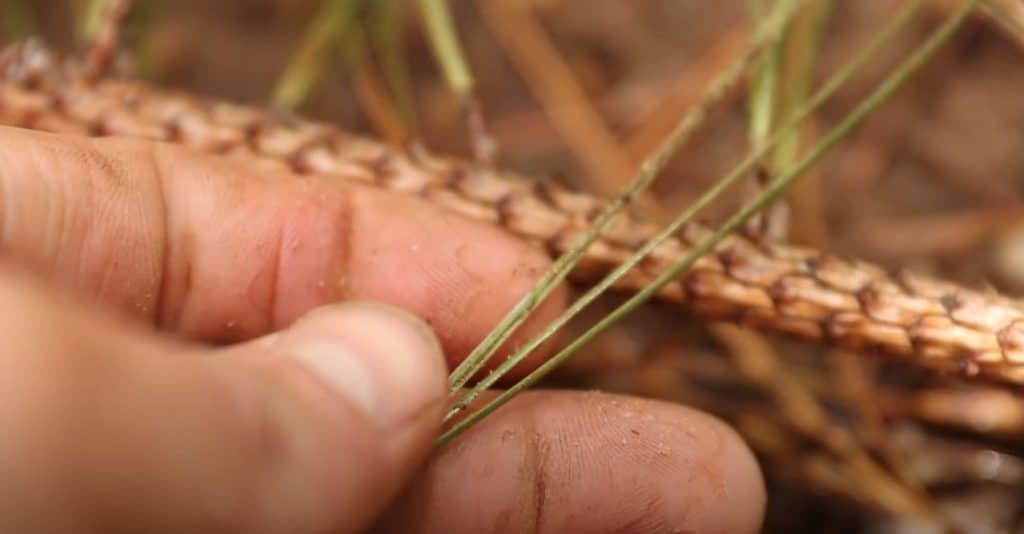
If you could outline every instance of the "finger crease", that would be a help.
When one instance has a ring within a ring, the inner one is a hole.
[[[528,531],[536,533],[540,531],[545,516],[548,480],[548,459],[550,455],[550,447],[547,440],[540,432],[534,431],[528,439],[527,469],[532,481],[532,502],[533,510],[531,516],[532,524]]]
[[[153,307],[155,311],[154,320],[156,325],[164,327],[169,325],[164,324],[170,319],[167,298],[167,289],[170,282],[170,276],[172,257],[172,245],[170,235],[170,209],[162,164],[155,148],[145,152],[155,172],[156,180],[156,191],[158,215],[160,222],[159,248],[161,256],[158,262],[160,266],[157,282],[155,300]],[[190,284],[191,272],[190,265],[186,265],[186,283]]]
[[[270,282],[270,288],[267,306],[267,330],[272,331],[277,328],[278,310],[277,312],[278,293],[281,289],[281,281],[280,276],[282,272],[282,262],[284,261],[285,249],[285,241],[284,237],[286,233],[284,226],[279,226],[277,232],[276,239],[275,252],[271,262]]]

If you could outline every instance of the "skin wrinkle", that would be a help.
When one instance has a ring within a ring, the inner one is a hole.
[[[631,465],[644,467],[644,472],[662,472],[664,467],[659,457],[651,452],[652,445],[650,440],[656,436],[641,418],[645,407],[629,398],[618,397],[595,391],[588,393],[589,401],[595,404],[597,409],[581,411],[575,418],[574,424],[588,434],[601,437],[592,449],[580,451],[580,462],[576,469],[593,471],[593,465],[602,466],[614,465],[616,458],[628,458]],[[602,469],[602,479],[605,483],[634,488],[617,501],[610,503],[606,510],[616,510],[608,516],[618,520],[607,525],[608,531],[618,534],[657,532],[657,525],[663,525],[669,516],[676,515],[662,508],[664,499],[660,493],[651,489],[642,478],[626,477],[612,469]],[[572,449],[567,447],[563,455],[573,453]],[[560,478],[565,478],[564,474],[560,473]],[[592,510],[596,514],[602,510]]]
[[[8,243],[12,239],[10,234],[12,223],[13,211],[11,203],[12,197],[9,192],[8,183],[9,177],[5,175],[9,168],[1,151],[0,154],[0,243]]]
[[[281,268],[284,256],[285,237],[287,225],[287,221],[276,233],[274,239],[275,245],[270,249],[274,251],[271,261],[267,262],[270,266],[270,272],[268,273],[270,286],[268,299],[265,305],[267,330],[272,330],[277,328],[278,322],[278,311],[277,307],[278,299],[278,294],[281,290],[280,278]]]
[[[40,183],[42,190],[41,194],[37,196],[29,195],[30,202],[35,201],[39,204],[32,204],[32,209],[37,209],[43,213],[43,227],[41,232],[43,248],[46,252],[46,256],[51,258],[49,264],[40,266],[46,273],[55,274],[59,272],[58,267],[64,260],[62,253],[66,250],[64,242],[64,230],[63,218],[73,211],[72,207],[63,202],[64,198],[59,192],[62,187],[54,187],[53,181],[46,180]],[[85,192],[79,201],[86,206],[91,205],[94,197],[91,190]],[[80,261],[81,255],[73,252],[70,256],[74,259],[72,264],[77,268],[81,268]],[[60,202],[59,206],[63,209],[62,214],[53,209],[55,202]],[[71,225],[72,231],[81,230],[77,225]],[[53,150],[55,158],[59,154],[60,150]],[[79,240],[71,240],[71,243],[79,243]],[[54,190],[58,191],[55,195]]]
[[[282,237],[282,247],[280,252],[278,274],[288,270],[288,266],[306,261],[302,255],[290,255],[298,252],[303,240],[312,240],[319,263],[310,272],[312,276],[299,281],[303,287],[313,292],[320,301],[331,301],[350,294],[349,280],[347,274],[353,272],[352,251],[356,220],[362,207],[354,200],[358,193],[352,188],[330,188],[327,183],[319,179],[308,179],[294,183],[299,184],[300,200],[285,218],[283,236],[294,235],[297,247],[293,249],[287,237]],[[283,327],[300,314],[301,310],[284,310],[277,306],[274,328]],[[279,292],[285,291],[279,275],[273,280],[277,302],[281,302]],[[316,228],[312,234],[302,229]]]
[[[45,272],[78,286],[81,278],[89,279],[88,264],[83,258],[88,251],[86,245],[87,239],[95,225],[93,219],[85,214],[94,214],[98,198],[93,187],[87,187],[79,191],[73,180],[63,173],[53,174],[53,170],[48,168],[50,162],[65,159],[76,162],[75,168],[81,169],[88,183],[95,181],[94,168],[85,152],[81,139],[72,144],[64,145],[49,143],[42,145],[42,157],[36,157],[32,162],[41,174],[51,173],[51,179],[38,182],[39,194],[28,196],[40,203],[31,205],[31,209],[38,209],[45,213],[42,234],[43,258],[52,258],[48,265],[42,266]],[[79,287],[89,295],[96,291],[94,287]],[[60,265],[72,265],[62,276]]]
[[[209,283],[205,276],[204,256],[196,253],[203,248],[200,243],[203,238],[196,227],[196,212],[208,203],[216,203],[218,197],[222,195],[216,188],[209,188],[206,192],[209,198],[199,201],[205,203],[201,206],[190,206],[180,211],[182,234],[175,232],[170,236],[172,243],[176,242],[178,234],[183,237],[182,243],[188,246],[181,248],[182,261],[188,265],[188,285],[180,291],[180,309],[178,313],[177,329],[188,337],[205,336],[209,335],[205,330],[201,330],[189,319],[195,315],[199,306],[195,303],[197,295],[204,295],[216,289],[207,287]],[[196,183],[213,182],[206,166],[190,171],[187,180]],[[167,176],[181,175],[181,170],[173,168],[177,163],[171,158],[177,155],[169,151],[165,158],[165,171]],[[175,183],[171,203],[173,216],[179,203],[175,199],[182,198],[181,183]],[[224,327],[222,316],[219,312],[211,312],[211,319],[216,318]],[[218,231],[223,228],[228,220],[220,220]],[[218,337],[210,336],[209,341],[224,342]],[[185,195],[188,188],[186,182]],[[231,176],[225,176],[225,180]]]
[[[657,512],[663,505],[664,498],[659,494],[653,494],[645,498],[645,504],[641,507],[637,507],[634,518],[626,521],[624,525],[612,531],[615,534],[656,534],[670,531],[665,520],[665,514]]]
[[[85,150],[86,158],[93,167],[88,174],[90,178],[89,182],[96,181],[104,182],[107,188],[100,186],[99,190],[108,189],[110,194],[96,201],[93,211],[99,220],[118,221],[122,219],[124,210],[118,209],[121,203],[134,207],[130,192],[125,192],[125,169],[120,162],[116,162],[98,150]],[[134,246],[127,246],[120,251],[112,250],[100,253],[100,260],[96,263],[101,274],[95,293],[98,298],[103,299],[112,291],[117,292],[112,284],[123,283],[119,278],[121,255],[119,251],[130,258],[138,251]],[[119,196],[123,191],[130,202],[118,202]],[[70,206],[74,204],[65,200],[61,200],[61,205]],[[91,241],[88,232],[82,239],[87,243]],[[95,190],[90,183],[89,190]],[[130,314],[137,310],[129,310]],[[102,246],[98,247],[102,252]]]
[[[354,227],[356,203],[353,194],[349,193],[341,195],[339,214],[337,222],[340,228],[341,245],[338,249],[338,258],[340,258],[336,263],[337,274],[329,273],[331,280],[335,280],[337,294],[351,294],[349,274],[353,270],[352,260],[353,256],[352,249],[354,238]]]
[[[41,143],[29,168],[50,179],[36,181],[25,197],[30,208],[43,210],[41,254],[32,255],[36,262],[48,263],[44,270],[55,275],[93,299],[121,301],[132,294],[152,295],[151,286],[147,279],[151,263],[148,257],[139,255],[139,243],[149,240],[150,229],[143,224],[118,237],[125,241],[120,249],[111,249],[106,242],[111,228],[136,222],[136,216],[145,223],[149,203],[134,197],[126,167],[95,148],[95,142],[77,139],[66,143]],[[148,319],[149,307],[135,298],[130,302],[124,302],[120,308],[137,317],[142,312]],[[55,168],[53,162],[70,161],[81,176],[71,177],[59,163]],[[141,276],[123,277],[123,264],[133,265],[128,273]],[[142,177],[153,173],[139,172]],[[148,183],[143,179],[143,191]]]
[[[674,420],[661,420],[658,425],[644,425],[652,419],[646,419],[644,407],[631,399],[612,399],[603,430],[612,445],[625,444],[617,454],[629,456],[632,464],[646,467],[645,471],[661,473],[676,471],[679,475],[674,479],[689,488],[686,499],[681,502],[677,499],[670,504],[665,499],[665,493],[645,485],[642,479],[630,481],[637,486],[629,500],[618,511],[624,522],[615,532],[630,533],[665,532],[670,517],[675,524],[687,526],[701,519],[693,517],[691,511],[706,508],[709,491],[704,490],[715,483],[721,484],[721,480],[713,481],[705,480],[709,471],[719,463],[728,460],[719,454],[716,447],[708,447],[711,442],[720,444],[719,423],[710,417],[696,430],[688,426],[680,434],[666,435],[666,425],[674,425]],[[666,444],[677,452],[662,452],[659,447]],[[688,444],[683,443],[680,437],[684,437]]]
[[[388,242],[403,248],[422,242],[423,265],[438,274],[422,283],[424,289],[413,295],[395,294],[397,302],[410,304],[444,330],[451,333],[450,324],[461,324],[467,315],[475,319],[471,329],[477,331],[497,310],[490,301],[505,300],[498,292],[511,286],[486,283],[505,267],[492,266],[496,261],[486,258],[478,265],[466,265],[497,245],[473,245],[475,256],[465,252],[466,261],[446,261],[438,254],[458,254],[452,249],[468,224],[462,217],[433,218],[443,211],[405,197],[386,195],[370,188],[338,187],[337,183],[314,177],[295,181],[245,170],[243,177],[234,166],[225,166],[220,175],[205,166],[182,166],[179,152],[160,146],[148,154],[154,161],[161,191],[154,192],[153,204],[161,203],[160,210],[169,210],[159,221],[166,229],[160,249],[151,255],[158,260],[152,281],[160,312],[151,312],[151,318],[161,326],[178,325],[186,334],[199,335],[191,319],[181,325],[182,316],[194,317],[198,290],[208,293],[215,282],[223,287],[224,280],[208,280],[206,265],[221,258],[197,258],[198,249],[210,250],[205,242],[190,244],[185,228],[206,223],[222,205],[239,205],[238,195],[254,199],[248,205],[259,211],[260,203],[269,208],[255,213],[257,223],[263,217],[264,227],[253,229],[269,236],[283,226],[304,243],[305,251],[296,258],[290,250],[287,237],[282,241],[277,270],[272,277],[274,327],[284,326],[303,311],[306,301],[331,301],[340,296],[357,297],[378,293],[384,280],[362,274],[379,266],[362,251],[363,263],[353,265],[356,234],[365,236],[359,250],[381,247],[380,254],[398,275],[402,272]],[[189,211],[175,210],[174,191],[186,191],[196,188],[208,191],[206,198],[188,206]],[[236,228],[212,227],[213,232],[245,231],[246,212],[227,212],[223,223]],[[233,321],[231,315],[254,313],[269,306],[270,294],[255,298],[249,311],[225,310],[224,324]],[[450,354],[463,354],[471,344],[466,336],[448,337]],[[525,285],[526,275],[537,270],[518,265],[512,272],[515,286]],[[381,224],[396,226],[401,235],[397,239],[382,239]],[[390,212],[398,211],[423,222],[401,223]],[[192,174],[191,178],[173,185],[167,182],[168,177]],[[428,294],[454,294],[446,304],[431,298]],[[437,246],[428,237],[444,235],[450,244]],[[195,214],[196,219],[176,222],[176,213]],[[303,273],[302,279],[282,279],[285,272]],[[269,189],[262,189],[270,182],[281,191],[272,198]],[[255,325],[250,325],[254,331],[265,327],[266,315]],[[246,241],[244,253],[250,254],[252,239]],[[249,269],[258,268],[262,259],[249,263]],[[327,253],[318,253],[312,247],[322,247]],[[540,257],[520,261],[526,265]],[[403,268],[419,262],[408,260]],[[456,308],[466,311],[461,315],[453,312]],[[416,277],[405,273],[403,279]],[[309,297],[296,297],[296,292]]]
[[[181,233],[179,238],[174,238],[168,225],[167,245],[164,249],[167,255],[162,267],[168,271],[165,275],[158,306],[162,310],[160,321],[156,324],[161,328],[174,331],[180,331],[185,308],[186,296],[193,292],[193,268],[191,259],[193,254],[195,238],[192,232],[188,231]],[[175,288],[173,295],[169,288]]]
[[[257,174],[249,185],[234,167],[206,166],[188,167],[185,176],[192,175],[189,179],[179,181],[174,189],[183,200],[171,203],[171,265],[177,265],[181,273],[170,287],[179,286],[176,306],[171,303],[165,305],[176,317],[178,329],[188,336],[223,342],[245,339],[271,328],[269,321],[276,312],[272,309],[278,292],[279,268],[278,242],[285,221],[274,220],[275,211],[225,211],[223,217],[217,219],[224,206],[244,205],[250,196],[258,201],[266,199],[259,191],[263,180]],[[211,293],[231,292],[229,283],[244,292],[239,296],[246,305],[236,304],[216,307],[210,312],[201,311]],[[232,260],[238,263],[232,277],[209,268],[232,254],[237,257]],[[171,161],[163,166],[161,178],[183,175],[181,168],[173,169],[172,155],[181,160],[181,155],[169,151],[160,158]],[[196,205],[186,199],[195,188],[205,191],[206,197]],[[194,318],[204,313],[213,313],[219,318],[212,324],[197,323]],[[209,233],[197,234],[190,229],[208,225],[214,218],[216,222]],[[211,240],[223,235],[229,248],[219,247]],[[250,238],[246,233],[249,223],[261,233]],[[175,213],[181,214],[181,222],[174,224]],[[231,246],[235,241],[244,248],[236,250]],[[251,276],[248,287],[244,280]],[[165,291],[165,299],[171,297]]]
[[[521,489],[512,493],[516,498],[510,501],[510,511],[504,515],[505,522],[495,523],[495,533],[510,532],[519,532],[533,534],[540,534],[547,492],[546,473],[541,471],[548,467],[543,457],[541,443],[543,439],[537,429],[536,421],[532,416],[516,422],[512,431],[512,441],[519,443],[515,450],[520,450],[522,454],[518,469],[518,476],[515,485]]]
[[[433,324],[457,321],[462,317],[468,316],[474,308],[474,303],[478,301],[479,289],[479,278],[472,274],[459,259],[457,250],[449,265],[423,266],[418,267],[422,276],[431,282],[431,285],[439,288],[439,304],[432,320]],[[458,249],[463,249],[467,245],[460,245]],[[456,298],[461,294],[466,298]]]
[[[153,319],[156,325],[163,327],[169,326],[168,301],[168,285],[171,281],[172,265],[173,258],[170,225],[170,209],[166,184],[162,177],[166,175],[161,157],[162,151],[157,148],[152,148],[144,152],[157,177],[156,197],[160,231],[157,237],[159,246],[155,247],[160,251],[160,257],[156,264],[160,266],[158,272],[157,289],[154,296],[155,300],[152,304],[153,314]],[[189,279],[187,266],[185,281]],[[180,321],[176,317],[174,325]]]
[[[286,236],[290,235],[291,217],[285,216],[280,224],[272,226],[257,243],[255,248],[253,262],[262,266],[245,285],[246,289],[245,294],[246,299],[251,305],[257,317],[263,317],[263,323],[253,327],[258,330],[272,331],[284,325],[278,325],[278,295],[281,290],[279,281],[285,254],[285,248],[289,242]]]
[[[61,253],[68,250],[68,243],[80,244],[81,240],[73,239],[68,239],[67,231],[77,232],[82,229],[76,224],[66,225],[65,221],[74,215],[74,208],[66,202],[67,195],[63,194],[63,189],[69,185],[61,181],[56,186],[51,182],[46,182],[43,186],[44,192],[40,197],[41,210],[45,213],[42,236],[45,249],[55,251],[51,256],[53,261],[44,267],[45,272],[52,274],[58,272],[58,266],[64,259]],[[90,190],[83,194],[84,199],[83,204],[90,207],[93,202],[94,196]],[[73,259],[75,267],[81,270],[82,264],[76,260],[81,258],[77,250],[68,255]]]
[[[530,518],[530,524],[529,532],[540,532],[544,524],[545,512],[547,507],[548,479],[550,446],[545,436],[534,429],[528,433],[529,453],[526,458],[528,473],[527,478],[533,482],[530,491],[532,496],[533,508]]]

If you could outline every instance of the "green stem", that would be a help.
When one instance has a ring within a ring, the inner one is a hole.
[[[523,379],[478,410],[456,423],[435,442],[437,446],[443,445],[526,389],[535,384],[594,338],[645,302],[711,250],[726,236],[737,229],[770,202],[856,128],[876,109],[903,85],[941,46],[955,31],[981,0],[967,0],[955,14],[951,17],[866,99],[805,156],[799,163],[772,183],[752,202],[731,217],[722,226],[648,286],[634,295],[553,357],[545,362]]]

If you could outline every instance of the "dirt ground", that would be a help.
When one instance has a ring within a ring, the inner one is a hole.
[[[971,399],[984,395],[1006,400],[1007,392],[960,387],[900,366],[779,340],[731,336],[727,325],[706,326],[654,305],[596,342],[587,355],[569,365],[558,380],[562,384],[634,392],[696,404],[732,421],[754,446],[770,479],[769,531],[792,532],[794,517],[807,532],[920,532],[914,528],[956,528],[970,532],[1024,532],[1024,402],[1017,396],[1006,409],[1020,417],[1016,430],[1000,433],[982,425],[951,425],[932,413],[925,394],[938,388],[955,392],[945,409],[969,413]],[[790,240],[895,268],[905,268],[1018,295],[1024,288],[1024,45],[988,19],[971,19],[928,66],[790,192]],[[699,95],[701,87],[740,52],[749,33],[746,0],[534,0],[533,27],[500,27],[518,22],[489,17],[476,1],[453,2],[486,117],[501,149],[500,166],[595,191],[614,191]],[[150,9],[133,23],[130,42],[136,53],[126,68],[160,84],[264,106],[318,5],[316,0],[181,0]],[[649,215],[655,219],[682,208],[741,158],[748,148],[746,101],[738,94],[718,110],[658,181]],[[438,151],[470,156],[458,103],[434,65],[413,8],[403,22],[416,121],[413,136]],[[809,143],[835,124],[948,14],[947,2],[928,2],[918,17],[873,59],[868,67],[808,122],[804,139]],[[301,113],[371,135],[388,137],[386,123],[373,113],[365,89],[369,74],[340,59]],[[842,0],[829,20],[815,79],[822,80],[864,44],[899,3],[889,0]],[[581,94],[552,104],[536,94],[560,91],[557,65],[535,50],[526,55],[542,65],[532,74],[503,46],[498,34],[530,30],[547,36]],[[68,50],[76,48],[68,0],[35,1],[40,34]],[[564,121],[557,116],[581,108],[608,134],[603,139],[577,114]],[[737,208],[736,194],[707,214],[713,220]],[[747,372],[759,362],[774,366],[768,375]]]

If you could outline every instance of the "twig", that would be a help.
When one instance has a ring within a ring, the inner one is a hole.
[[[485,0],[477,2],[485,22],[507,55],[517,67],[523,78],[564,140],[585,169],[597,192],[609,196],[620,190],[633,171],[633,166],[606,122],[595,107],[554,44],[538,23],[529,5],[517,0]],[[653,198],[644,195],[644,202],[654,204]]]

